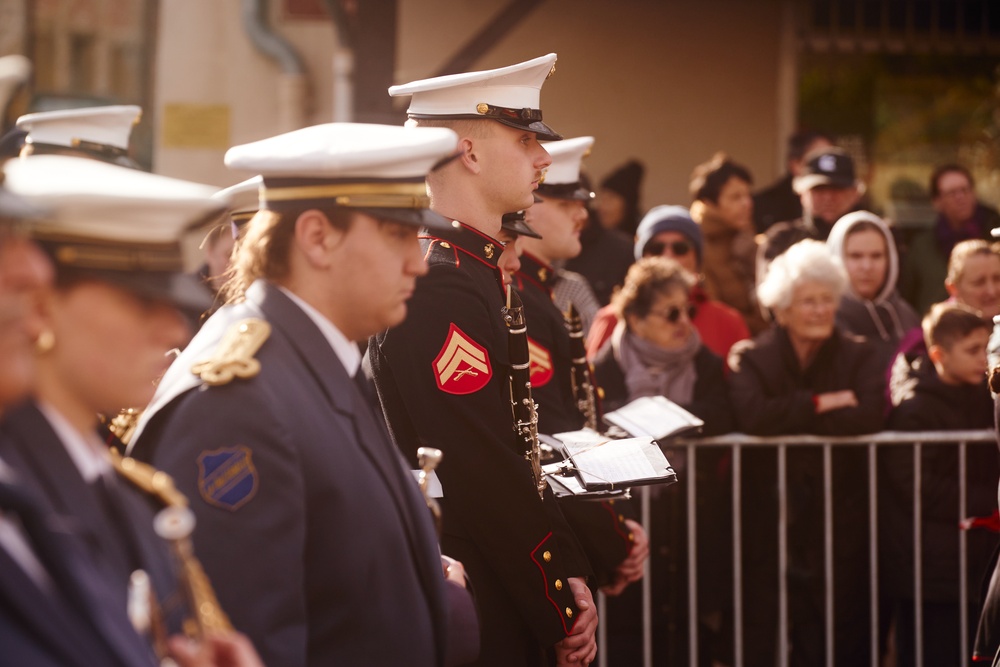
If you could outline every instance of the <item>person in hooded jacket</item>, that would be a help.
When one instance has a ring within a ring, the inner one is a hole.
[[[840,303],[836,316],[836,324],[842,331],[868,339],[878,349],[881,366],[887,370],[903,336],[920,326],[920,317],[901,296],[896,287],[899,270],[899,258],[892,234],[884,220],[870,211],[856,211],[843,216],[834,225],[827,240],[827,245],[832,255],[842,263],[848,275],[849,283]]]

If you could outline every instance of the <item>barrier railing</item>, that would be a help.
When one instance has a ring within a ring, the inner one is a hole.
[[[956,527],[967,515],[967,451],[969,446],[996,447],[996,434],[991,430],[939,432],[889,432],[853,437],[831,437],[796,435],[763,438],[739,434],[670,443],[677,458],[683,458],[679,474],[686,514],[686,606],[687,633],[686,662],[693,667],[699,664],[699,563],[698,484],[696,469],[699,453],[726,448],[731,453],[732,573],[732,666],[744,667],[744,589],[747,582],[761,573],[744,571],[745,523],[747,510],[756,511],[742,506],[745,452],[767,447],[775,452],[777,504],[777,606],[776,661],[782,667],[789,665],[789,540],[797,537],[789,535],[789,452],[804,447],[820,448],[822,461],[823,631],[825,639],[825,664],[832,667],[835,659],[834,616],[834,451],[861,447],[866,449],[869,596],[870,664],[877,667],[881,655],[879,620],[879,569],[878,450],[890,447],[913,447],[913,519],[914,665],[923,667],[923,619],[922,504],[922,453],[924,445],[944,445],[957,447],[958,512],[955,518],[958,548],[960,656],[956,656],[956,664],[967,664],[970,654],[968,627],[978,619],[969,619],[968,606],[967,535]],[[664,607],[654,599],[654,574],[648,562],[642,585],[642,664],[647,667],[657,664],[682,664],[682,661],[664,661],[656,654],[665,651],[659,636],[654,637],[653,609]],[[651,495],[676,490],[645,487],[632,490],[641,509],[641,519],[653,544],[659,523],[653,521]],[[600,629],[598,665],[610,667],[607,638],[608,614],[615,614],[602,594],[599,598],[599,611],[603,612]],[[674,609],[678,618],[685,615]]]

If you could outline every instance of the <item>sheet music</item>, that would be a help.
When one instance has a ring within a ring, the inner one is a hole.
[[[594,444],[573,454],[573,460],[585,484],[611,483],[616,484],[653,477],[661,474],[653,466],[642,449],[651,443],[648,438],[634,438],[623,440],[609,440],[599,444]]]
[[[624,429],[635,437],[645,436],[655,439],[661,439],[676,433],[702,426],[704,422],[679,406],[662,396],[638,398],[625,406],[604,416],[606,420]]]

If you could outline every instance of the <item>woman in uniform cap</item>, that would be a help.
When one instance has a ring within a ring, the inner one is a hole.
[[[9,162],[5,168],[5,184],[30,202],[52,208],[52,215],[32,225],[33,238],[55,267],[54,281],[42,288],[39,298],[39,331],[35,343],[37,376],[34,398],[6,413],[1,426],[16,475],[41,489],[50,511],[73,519],[93,563],[101,571],[100,587],[121,611],[128,610],[137,629],[152,623],[150,643],[161,656],[173,650],[195,659],[188,645],[168,647],[158,629],[177,633],[187,612],[166,543],[153,532],[153,516],[147,499],[115,472],[117,465],[109,450],[110,434],[101,431],[98,414],[115,415],[121,408],[144,405],[152,395],[156,381],[169,363],[168,351],[184,344],[190,332],[181,310],[199,310],[209,305],[204,289],[181,271],[180,236],[189,228],[220,212],[225,205],[211,198],[212,188],[73,157],[38,156]],[[259,664],[245,639],[239,638],[225,650],[243,651],[248,665]],[[134,597],[152,593],[158,601],[144,612]],[[138,569],[144,572],[152,589],[135,579]],[[157,610],[165,621],[157,628]]]

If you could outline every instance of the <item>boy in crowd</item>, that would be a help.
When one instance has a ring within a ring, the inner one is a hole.
[[[958,498],[961,491],[958,450],[950,446],[924,446],[921,451],[922,542],[914,546],[913,525],[914,461],[911,448],[892,447],[881,452],[880,484],[884,492],[880,502],[880,516],[883,583],[896,623],[896,649],[899,665],[914,665],[914,549],[921,548],[923,562],[923,652],[925,664],[948,664],[959,652],[960,635]],[[928,351],[907,365],[896,365],[893,381],[890,430],[929,431],[992,428],[993,404],[986,382],[987,342],[993,326],[975,310],[961,303],[947,302],[934,305],[921,322]],[[966,515],[989,515],[996,506],[997,455],[991,447],[968,447]],[[981,604],[976,593],[980,574],[985,571],[996,537],[985,531],[970,531],[967,540],[970,618],[977,618]]]

